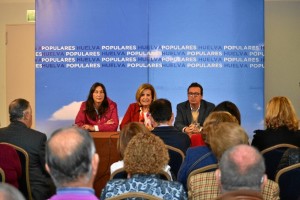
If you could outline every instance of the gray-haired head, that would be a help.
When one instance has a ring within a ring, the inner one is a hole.
[[[12,186],[8,184],[4,183],[0,183],[0,199],[3,200],[25,200],[24,196],[23,196],[19,190]]]
[[[265,173],[265,165],[264,160],[261,154],[258,150],[253,147],[249,145],[241,144],[243,145],[237,145],[225,151],[221,158],[219,165],[220,173],[220,180],[223,192],[237,190],[242,189],[246,189],[260,191],[263,183],[266,178]]]
[[[92,163],[93,157],[95,153],[95,147],[94,142],[89,133],[85,130],[75,127],[71,127],[67,128],[64,128],[57,130],[52,134],[47,143],[46,148],[46,162],[49,168],[51,176],[54,182],[57,187],[61,187],[80,180],[87,183],[91,180],[92,176]]]

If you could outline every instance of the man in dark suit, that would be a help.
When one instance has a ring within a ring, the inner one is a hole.
[[[53,183],[49,175],[45,169],[45,144],[47,139],[45,134],[37,131],[30,128],[32,124],[32,110],[30,105],[28,101],[24,99],[16,99],[10,103],[9,108],[10,122],[9,126],[0,129],[0,142],[6,142],[20,147],[24,149],[28,153],[29,157],[29,166],[30,182],[32,193],[33,199],[38,200],[46,199],[49,197],[55,192],[55,188]]]
[[[185,154],[186,150],[190,147],[190,139],[188,135],[183,133],[179,131],[173,126],[172,125],[174,118],[174,116],[172,112],[172,107],[170,102],[166,99],[159,99],[151,103],[149,110],[151,115],[151,118],[155,127],[152,131],[152,132],[163,140],[165,144],[175,147],[179,149]],[[174,154],[170,152],[170,160],[169,165],[171,166],[171,170],[176,177],[177,177],[177,173],[179,169],[182,162],[182,160],[178,159],[177,155]]]
[[[179,130],[186,133],[190,134],[194,132],[199,132],[201,128],[203,125],[205,119],[214,108],[215,106],[214,104],[209,102],[202,99],[203,97],[203,89],[201,85],[197,83],[192,83],[188,88],[187,93],[188,91],[188,100],[177,105],[177,114],[175,120],[174,126]]]

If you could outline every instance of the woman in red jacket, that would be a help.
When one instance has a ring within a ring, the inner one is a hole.
[[[108,131],[117,131],[118,125],[119,124],[117,108],[117,104],[108,98],[105,87],[102,83],[95,82],[92,86],[89,93],[87,100],[81,104],[81,106],[75,120],[75,124],[80,127],[89,131],[99,131],[103,132]]]
[[[138,89],[136,93],[136,102],[129,105],[129,106],[120,125],[120,129],[121,129],[127,124],[130,122],[138,122],[142,123],[150,130],[154,129],[150,120],[149,107],[151,103],[155,100],[156,100],[156,93],[154,88],[151,84],[145,83],[144,82]]]

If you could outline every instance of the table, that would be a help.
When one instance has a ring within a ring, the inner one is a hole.
[[[117,141],[119,137],[119,132],[90,132],[91,135],[94,140],[96,148],[96,152],[98,153],[100,160],[98,168],[97,174],[94,181],[94,187],[96,196],[99,197],[102,189],[103,189],[110,177],[110,165],[115,162],[121,159],[119,154],[117,150]]]

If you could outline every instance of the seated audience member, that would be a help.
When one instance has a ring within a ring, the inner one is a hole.
[[[3,200],[25,200],[25,199],[20,191],[18,190],[14,187],[9,184],[4,183],[0,183],[0,199]]]
[[[290,148],[286,150],[283,155],[278,166],[277,171],[278,171],[282,169],[291,165],[300,163],[300,148]]]
[[[46,199],[52,195],[55,191],[55,187],[50,177],[45,168],[45,145],[47,138],[45,134],[35,130],[31,129],[32,121],[32,109],[29,102],[27,100],[19,98],[12,101],[9,106],[9,111],[10,123],[8,127],[0,128],[0,142],[4,142],[13,144],[24,149],[28,153],[29,157],[29,173],[31,189],[33,199]]]
[[[280,97],[275,97],[270,100],[267,105],[266,109],[265,120],[266,130],[256,130],[252,141],[251,145],[256,147],[261,151],[267,148],[278,144],[285,143],[295,145],[300,147],[300,132],[298,129],[298,119],[294,108],[290,100],[286,97],[278,96]]]
[[[191,177],[191,186],[189,191],[190,195],[191,195],[189,199],[206,200],[214,200],[219,196],[221,195],[221,190],[217,182],[216,178],[215,171],[211,172],[206,172],[197,174]],[[273,181],[268,179],[262,190],[263,199],[266,200],[279,200],[279,187],[277,183]]]
[[[133,122],[126,124],[121,131],[119,136],[117,144],[117,148],[119,152],[122,159],[122,160],[119,161],[112,164],[110,168],[110,170],[111,174],[117,170],[123,168],[124,166],[124,160],[123,162],[124,154],[125,150],[129,142],[135,135],[140,134],[150,134],[148,129],[143,125],[137,122]],[[165,170],[171,177],[170,167],[171,166],[167,165],[162,169]],[[124,177],[119,177],[118,175],[118,178],[122,178]]]
[[[159,171],[168,163],[169,157],[167,149],[165,145],[162,140],[158,137],[154,135],[149,133],[150,134],[138,134],[131,139],[128,145],[125,150],[124,157],[124,165],[125,169],[129,176],[129,179],[113,179],[108,182],[102,191],[100,199],[104,200],[104,199],[128,192],[142,192],[157,196],[163,199],[187,199],[186,193],[183,187],[180,183],[173,181],[168,181],[160,179],[158,176]]]
[[[150,105],[150,111],[151,117],[154,122],[153,124],[156,124],[156,126],[152,131],[152,133],[159,137],[163,140],[165,144],[179,149],[185,154],[187,149],[190,147],[190,139],[188,135],[183,133],[179,131],[173,126],[172,125],[174,118],[174,116],[172,112],[172,108],[171,103],[169,100],[165,99],[159,99],[155,101]],[[182,160],[179,160],[177,156],[171,152],[169,152],[170,160],[169,164],[174,175],[176,178],[179,169],[182,162]]]
[[[228,101],[224,101],[220,103],[213,109],[213,113],[215,111],[226,111],[230,113],[231,115],[235,116],[241,126],[241,116],[240,112],[238,108],[233,102]]]
[[[3,144],[0,143],[0,166],[3,170],[5,173],[5,182],[10,184],[17,188],[19,187],[19,183],[18,182],[21,177],[22,173],[22,170],[20,160],[18,155],[15,149],[9,145]]]
[[[90,89],[88,97],[86,101],[82,103],[79,111],[77,115],[75,120],[75,124],[80,127],[89,131],[99,131],[103,132],[108,131],[117,131],[119,123],[117,107],[117,104],[107,97],[106,87],[101,83],[95,82]]]
[[[136,92],[135,99],[136,97],[136,102],[130,104],[126,112],[120,125],[120,129],[122,130],[122,129],[127,123],[132,122],[139,122],[145,125],[149,130],[150,130],[154,129],[151,123],[149,112],[149,107],[152,102],[156,100],[156,92],[154,88],[151,84],[147,83],[143,83],[145,84],[140,85]]]
[[[94,142],[89,133],[85,130],[75,127],[70,128],[66,128],[60,129],[54,132],[48,141],[46,148],[46,168],[50,174],[57,188],[56,195],[52,196],[49,200],[61,200],[65,199],[80,200],[94,200],[99,199],[94,195],[93,182],[98,169],[99,157],[97,153],[95,153],[95,147]]]
[[[228,122],[221,122],[216,124],[211,124],[204,127],[204,130],[206,134],[206,140],[207,146],[202,146],[189,148],[187,152],[186,157],[179,171],[177,180],[182,183],[186,188],[188,175],[194,170],[212,164],[216,164],[220,158],[224,151],[233,146],[239,144],[248,144],[248,137],[246,133],[243,128],[236,123]]]
[[[223,194],[216,199],[238,199],[242,198],[249,199],[263,199],[261,191],[267,180],[267,176],[265,174],[265,165],[264,160],[262,156],[259,151],[252,147],[248,145],[237,145],[225,151],[220,160],[219,164],[219,168],[216,172],[216,177]]]
[[[203,97],[203,87],[198,83],[193,82],[188,88],[187,91],[188,100],[177,105],[177,114],[175,120],[174,126],[180,131],[190,134],[192,133],[199,132],[199,127],[203,126],[204,121],[209,114],[214,108],[215,106],[214,104],[204,100]]]

